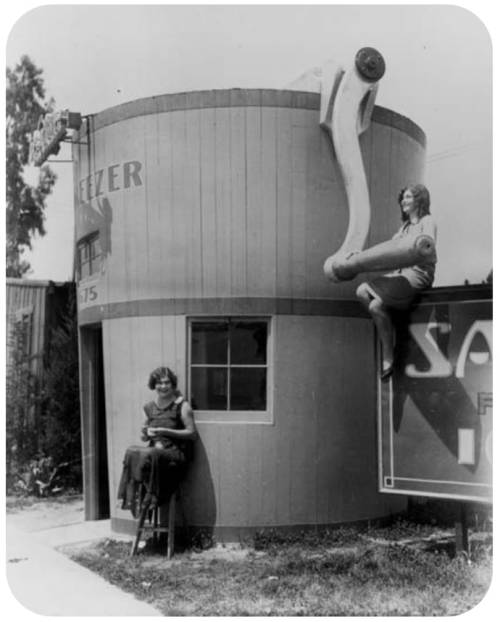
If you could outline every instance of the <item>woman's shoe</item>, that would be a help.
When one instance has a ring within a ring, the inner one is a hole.
[[[387,380],[392,376],[394,369],[394,367],[392,363],[391,365],[387,367],[382,369],[380,376],[381,380],[383,381]]]

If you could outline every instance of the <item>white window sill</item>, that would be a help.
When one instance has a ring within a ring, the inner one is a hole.
[[[207,423],[228,424],[265,424],[270,425],[274,424],[272,413],[267,411],[218,411],[194,410],[194,414],[195,422],[203,424]]]

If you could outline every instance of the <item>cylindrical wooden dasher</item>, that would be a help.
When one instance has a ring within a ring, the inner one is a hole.
[[[359,273],[402,268],[426,262],[435,261],[435,244],[433,238],[427,235],[420,234],[416,236],[407,236],[390,240],[376,245],[368,249],[341,257],[336,254],[329,257],[324,264],[324,274],[334,282],[346,281],[355,278]]]

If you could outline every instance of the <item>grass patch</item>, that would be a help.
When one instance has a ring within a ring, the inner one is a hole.
[[[400,522],[390,527],[378,529],[341,528],[320,533],[288,534],[273,533],[257,534],[254,546],[244,549],[218,547],[199,553],[188,550],[178,554],[169,563],[161,553],[146,550],[134,557],[129,557],[130,544],[108,539],[91,548],[72,551],[72,558],[114,584],[149,602],[167,616],[293,616],[297,615],[316,616],[440,616],[461,614],[475,606],[485,595],[491,580],[492,545],[491,534],[471,535],[471,557],[454,556],[453,535],[432,540],[433,527]]]

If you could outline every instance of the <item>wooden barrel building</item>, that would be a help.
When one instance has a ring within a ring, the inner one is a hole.
[[[373,325],[353,296],[358,280],[334,285],[323,276],[323,260],[341,245],[349,220],[347,198],[331,143],[319,126],[320,95],[313,92],[233,89],[169,94],[137,100],[86,117],[73,146],[75,190],[76,270],[78,279],[86,517],[93,520],[107,514],[108,502],[114,529],[129,531],[133,525],[131,513],[120,509],[115,501],[125,448],[139,441],[142,405],[152,397],[146,385],[150,371],[163,363],[178,372],[181,390],[193,405],[200,437],[183,491],[184,518],[192,528],[212,530],[216,538],[231,539],[258,528],[320,526],[384,516],[402,507],[402,500],[377,493],[376,374]],[[369,128],[360,138],[372,205],[372,223],[367,247],[390,237],[399,224],[398,190],[409,182],[422,180],[425,135],[410,119],[375,105]]]

